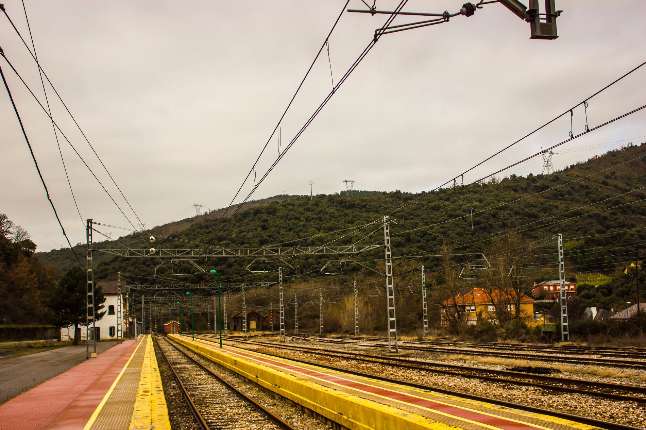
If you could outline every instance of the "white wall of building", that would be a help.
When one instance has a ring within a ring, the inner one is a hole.
[[[103,311],[105,311],[105,313],[101,319],[96,322],[96,327],[100,329],[100,340],[106,340],[117,339],[117,306],[122,297],[116,294],[105,294],[105,299]],[[74,339],[74,325],[61,328],[61,340],[66,341]],[[81,331],[80,340],[86,340],[86,330],[85,325],[80,325]],[[125,337],[126,331],[126,326],[124,321],[122,321],[123,333]],[[123,303],[122,301],[122,319],[123,317]]]

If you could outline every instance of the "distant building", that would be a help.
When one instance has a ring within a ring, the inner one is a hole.
[[[539,283],[535,283],[533,289],[531,290],[531,294],[534,299],[547,302],[555,302],[559,300],[560,286],[560,280],[551,280],[549,281],[544,281]],[[566,281],[564,284],[566,291],[566,296],[568,297],[576,295],[576,290],[577,286],[576,283]]]
[[[254,310],[247,312],[247,331],[254,331],[271,330],[271,323],[269,314],[264,315]],[[243,324],[244,316],[242,312],[238,313],[233,315],[231,319],[231,323],[229,329],[236,331],[243,331]]]
[[[610,317],[611,320],[628,320],[637,317],[638,311],[637,304],[633,304],[627,308],[612,315]],[[640,308],[641,312],[646,314],[646,303],[640,303],[639,310]]]
[[[498,322],[496,315],[496,308],[494,302],[500,306],[501,303],[507,303],[507,309],[512,315],[515,314],[515,301],[511,293],[505,292],[499,289],[492,290],[491,295],[484,288],[473,288],[464,291],[454,298],[449,298],[442,303],[441,324],[445,326],[448,325],[449,317],[452,316],[457,317],[461,315],[467,325],[475,325],[480,321],[488,321],[494,323]],[[520,298],[520,313],[522,319],[529,320],[534,320],[534,300],[530,297],[523,294]]]
[[[104,306],[102,310],[105,313],[101,319],[96,321],[96,327],[95,331],[97,340],[104,340],[117,339],[117,312],[118,304],[121,300],[122,310],[122,320],[124,310],[122,298],[118,293],[118,286],[116,281],[101,281],[97,283],[97,287],[101,287],[105,298]],[[74,333],[74,325],[67,327],[62,327],[60,330],[61,341],[71,341],[78,335],[80,340],[86,340],[86,330],[85,325],[79,325],[76,333]],[[126,333],[126,321],[121,321],[124,337]]]

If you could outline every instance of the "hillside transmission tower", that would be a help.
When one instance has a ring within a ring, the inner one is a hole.
[[[542,173],[545,174],[549,174],[553,173],[553,169],[552,158],[556,153],[551,150],[542,153],[543,163],[543,169]]]
[[[196,212],[196,216],[200,216],[202,214],[202,210],[204,206],[200,204],[196,203],[195,202],[192,206],[194,207]]]
[[[355,180],[350,179],[346,179],[342,181],[345,185],[345,190],[348,191],[352,191],[354,186]]]

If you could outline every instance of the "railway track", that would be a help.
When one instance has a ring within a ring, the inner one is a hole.
[[[563,353],[534,353],[513,351],[499,351],[471,348],[473,349],[435,346],[421,346],[405,344],[399,344],[398,348],[404,350],[423,352],[437,352],[441,353],[462,355],[485,356],[516,359],[539,360],[541,361],[588,365],[611,367],[622,367],[641,370],[646,370],[646,361],[640,361],[620,359],[593,357],[576,357],[569,355],[563,355]],[[380,347],[388,347],[387,343],[376,343],[371,346]]]
[[[551,345],[531,344],[513,344],[497,342],[482,343],[442,341],[423,341],[412,343],[403,341],[398,344],[400,349],[473,355],[483,355],[516,358],[521,353],[521,358],[529,358],[551,361],[559,360],[580,364],[607,365],[612,366],[622,365],[639,369],[646,369],[646,349],[637,347],[589,347],[570,345],[556,347]],[[294,338],[334,344],[344,344],[351,343],[359,346],[370,347],[387,347],[383,338],[370,337],[364,338],[323,338],[315,336],[293,336]],[[523,357],[522,354],[528,354]]]
[[[361,376],[426,390],[431,390],[436,392],[489,403],[536,413],[545,414],[594,426],[601,429],[616,430],[638,430],[638,428],[627,425],[572,414],[564,412],[537,407],[524,404],[491,398],[472,394],[459,391],[429,386],[401,380],[389,377],[382,374],[378,375],[366,372],[348,369],[335,365],[325,364],[308,360],[289,357],[284,357],[279,354],[271,353],[264,351],[255,351],[268,356],[277,357],[282,357],[297,362],[314,365],[319,367],[338,371],[353,375]],[[271,344],[274,348],[289,349],[290,345],[280,344],[281,345]],[[201,336],[200,340],[215,344],[215,341]],[[246,349],[248,348],[237,347],[241,349]],[[253,344],[254,342],[246,342]]]
[[[157,339],[157,345],[168,364],[195,417],[201,428],[229,430],[240,429],[260,429],[264,430],[295,429],[289,423],[285,421],[274,411],[257,402],[241,390],[229,383],[215,372],[190,356],[179,347],[165,338]]]
[[[333,350],[322,350],[316,347],[298,346],[256,341],[236,341],[244,344],[259,345],[276,348],[285,349],[331,358],[337,358],[356,361],[445,374],[522,386],[529,386],[554,391],[580,394],[614,400],[635,402],[646,405],[646,388],[639,386],[591,381],[587,381],[543,375],[531,374],[521,372],[495,369],[487,369],[462,365],[454,365],[414,359],[365,354]]]

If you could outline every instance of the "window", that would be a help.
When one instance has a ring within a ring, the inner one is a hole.
[[[110,337],[114,337],[115,335],[116,330],[115,326],[110,326],[109,329],[109,335]]]
[[[487,308],[488,312],[495,312],[495,306],[493,305],[488,305]]]
[[[114,309],[114,305],[109,305],[108,310],[108,315],[114,315],[115,313]]]

